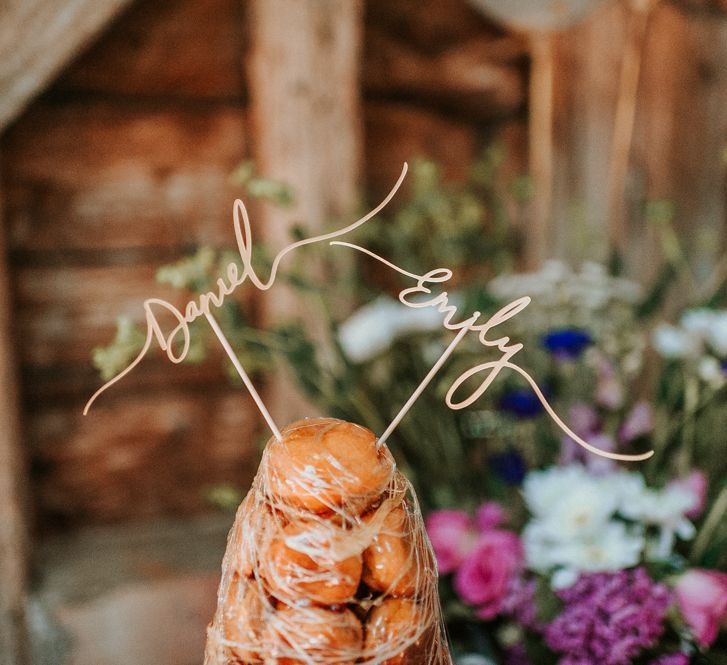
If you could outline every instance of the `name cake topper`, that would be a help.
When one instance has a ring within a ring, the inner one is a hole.
[[[275,282],[281,261],[290,252],[305,245],[329,241],[330,245],[351,248],[368,256],[414,281],[417,285],[400,290],[398,298],[403,305],[413,308],[433,307],[443,314],[443,328],[458,332],[378,440],[379,446],[385,442],[464,337],[470,333],[476,334],[479,342],[484,347],[497,349],[501,354],[498,359],[481,363],[465,371],[455,379],[446,394],[446,404],[453,410],[465,409],[481,398],[503,369],[514,370],[526,380],[550,417],[563,432],[588,451],[606,458],[623,461],[642,461],[652,456],[654,451],[638,454],[621,454],[599,449],[578,436],[557,414],[532,376],[512,360],[523,347],[523,343],[513,343],[508,336],[488,339],[494,328],[522,312],[532,300],[527,296],[521,297],[504,306],[484,321],[480,311],[474,311],[458,322],[458,307],[450,303],[447,291],[433,294],[432,286],[447,284],[453,274],[448,268],[435,268],[422,275],[412,273],[359,245],[334,239],[345,235],[366,223],[387,205],[401,186],[408,168],[405,162],[397,182],[380,204],[360,219],[339,230],[297,241],[285,247],[275,256],[267,280],[260,279],[252,265],[252,237],[249,217],[243,202],[237,198],[233,208],[233,224],[242,270],[234,260],[226,266],[226,277],[217,278],[217,288],[191,300],[181,310],[162,298],[149,298],[143,302],[147,328],[145,341],[138,355],[127,367],[97,390],[88,401],[83,411],[85,416],[94,402],[105,390],[128,374],[142,361],[154,342],[173,363],[181,363],[187,356],[190,346],[190,324],[201,317],[205,317],[250,393],[276,439],[281,440],[280,431],[213,315],[212,307],[219,308],[237,287],[248,281],[261,291],[269,290]],[[170,314],[177,324],[166,334],[156,316],[160,312]],[[479,380],[477,387],[468,395],[458,398],[464,383],[471,379]]]

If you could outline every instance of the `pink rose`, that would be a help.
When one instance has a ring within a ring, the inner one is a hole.
[[[627,443],[639,437],[648,435],[654,430],[654,423],[653,412],[650,404],[644,401],[639,401],[633,408],[627,416],[620,429],[619,436],[622,443]]]
[[[426,527],[437,561],[440,574],[452,573],[464,560],[474,547],[477,536],[472,520],[466,512],[455,510],[439,510],[431,513],[426,520]]]
[[[475,519],[477,527],[480,532],[488,531],[497,528],[505,520],[506,514],[504,510],[500,504],[494,501],[490,501],[482,504],[477,511]]]
[[[696,640],[703,646],[710,646],[715,640],[719,630],[720,624],[727,616],[727,574],[714,571],[699,569],[692,569],[679,577],[675,589],[679,607]]]
[[[671,482],[669,486],[674,486],[679,487],[693,494],[695,498],[695,505],[686,513],[686,517],[693,519],[699,517],[705,506],[708,487],[708,480],[703,472],[696,470],[689,475]]]
[[[516,534],[501,530],[485,531],[478,540],[475,547],[462,563],[454,578],[454,588],[463,601],[477,608],[477,615],[485,620],[495,617],[500,611],[511,586],[514,577],[521,565],[523,557],[522,545]]]

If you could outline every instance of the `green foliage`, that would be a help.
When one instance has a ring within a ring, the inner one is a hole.
[[[283,208],[291,207],[295,201],[293,190],[285,183],[258,175],[253,161],[245,161],[240,164],[231,175],[230,179],[233,184],[244,187],[251,198],[266,200]]]
[[[95,368],[99,371],[101,378],[105,381],[109,380],[129,365],[142,349],[145,339],[144,333],[127,317],[118,317],[117,322],[117,328],[115,338],[109,346],[103,347],[98,347],[93,350],[92,361]]]
[[[462,182],[444,182],[439,166],[430,160],[420,158],[413,160],[408,185],[408,198],[391,213],[388,209],[365,226],[361,234],[362,240],[367,247],[410,271],[422,274],[436,267],[449,267],[461,273],[485,275],[512,268],[517,240],[513,232],[514,224],[508,209],[520,210],[530,197],[529,181],[526,177],[516,180],[512,188],[515,194],[508,204],[503,199],[498,177],[504,155],[500,149],[493,147],[486,151],[478,161],[473,164],[467,177]]]

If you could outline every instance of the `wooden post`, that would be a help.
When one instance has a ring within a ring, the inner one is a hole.
[[[18,408],[18,395],[15,368],[16,361],[12,333],[12,311],[4,225],[0,222],[0,664],[5,665],[20,665],[26,662],[26,648],[24,611],[25,597],[27,535],[26,531],[24,489],[25,467],[22,454]]]
[[[573,260],[606,258],[609,240],[621,246],[629,274],[646,282],[654,277],[662,260],[655,227],[644,224],[643,205],[647,200],[668,199],[674,202],[677,214],[675,223],[698,268],[698,279],[704,279],[716,261],[720,234],[724,234],[727,205],[724,188],[723,138],[727,135],[727,115],[723,112],[727,98],[727,20],[724,16],[682,13],[674,3],[658,2],[653,8],[645,1],[631,3],[642,11],[634,19],[626,3],[607,3],[591,17],[558,36],[555,48],[555,115],[556,179],[553,221],[556,256]],[[626,56],[625,95],[619,93],[619,74]],[[616,114],[620,115],[616,130],[624,135],[613,137]],[[621,111],[617,109],[619,96],[625,97]],[[609,197],[609,179],[614,183]]]
[[[359,80],[362,16],[362,0],[252,0],[250,8],[251,49],[249,60],[249,78],[255,159],[260,173],[287,182],[295,189],[296,203],[291,210],[282,210],[266,205],[260,207],[253,224],[274,252],[289,243],[291,225],[300,223],[311,234],[332,221],[352,221],[355,216],[361,160],[361,124]],[[282,375],[270,385],[269,400],[272,414],[283,425],[292,418],[315,414],[292,390],[290,377]],[[300,296],[276,286],[263,300],[263,319],[269,323],[299,318],[315,328],[315,317],[307,314],[298,302]]]
[[[551,32],[537,32],[530,33],[531,55],[531,63],[529,106],[529,151],[530,169],[534,185],[535,196],[532,206],[532,221],[527,230],[525,252],[526,265],[531,269],[539,268],[548,255],[548,238],[551,220],[551,208],[553,192],[553,43],[554,37]]]

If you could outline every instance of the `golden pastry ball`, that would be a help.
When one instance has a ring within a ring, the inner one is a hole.
[[[231,656],[238,659],[244,663],[253,662],[261,662],[259,648],[265,623],[264,610],[264,602],[259,594],[259,590],[252,585],[235,574],[232,579],[225,600],[223,611],[224,638],[235,644],[228,647]]]
[[[266,555],[262,558],[261,573],[270,593],[280,600],[297,601],[306,600],[325,605],[341,604],[352,600],[360,583],[362,571],[362,556],[357,553],[347,556],[350,552],[350,533],[330,522],[292,522],[272,539]]]
[[[265,665],[298,665],[314,663],[324,665],[352,665],[359,657],[363,641],[363,629],[359,620],[350,609],[335,610],[312,606],[293,606],[284,608],[276,612],[268,623],[265,638],[266,650]]]
[[[283,431],[281,442],[273,439],[267,445],[263,462],[264,483],[272,497],[288,505],[318,514],[328,514],[341,511],[352,514],[358,514],[379,497],[391,479],[395,466],[392,456],[385,445],[378,447],[374,434],[366,428],[336,419],[322,418],[295,422]]]
[[[433,626],[431,617],[427,616],[421,606],[409,599],[389,598],[371,610],[365,624],[365,657],[370,658],[375,654],[391,653],[390,657],[383,661],[380,665],[430,665],[426,658],[432,647]],[[426,621],[430,624],[423,628],[422,623]],[[402,646],[397,649],[397,644]]]
[[[363,581],[372,590],[396,596],[412,596],[417,592],[417,579],[424,579],[426,561],[419,559],[412,543],[411,524],[404,507],[395,507],[388,514],[384,520],[380,531],[374,538],[371,544],[363,553]]]
[[[239,507],[229,541],[229,546],[231,553],[230,566],[243,577],[252,577],[259,557],[258,552],[265,547],[270,538],[271,527],[274,521],[271,511],[263,504],[254,500],[253,494],[249,493]],[[251,538],[249,534],[255,534],[255,538]]]

